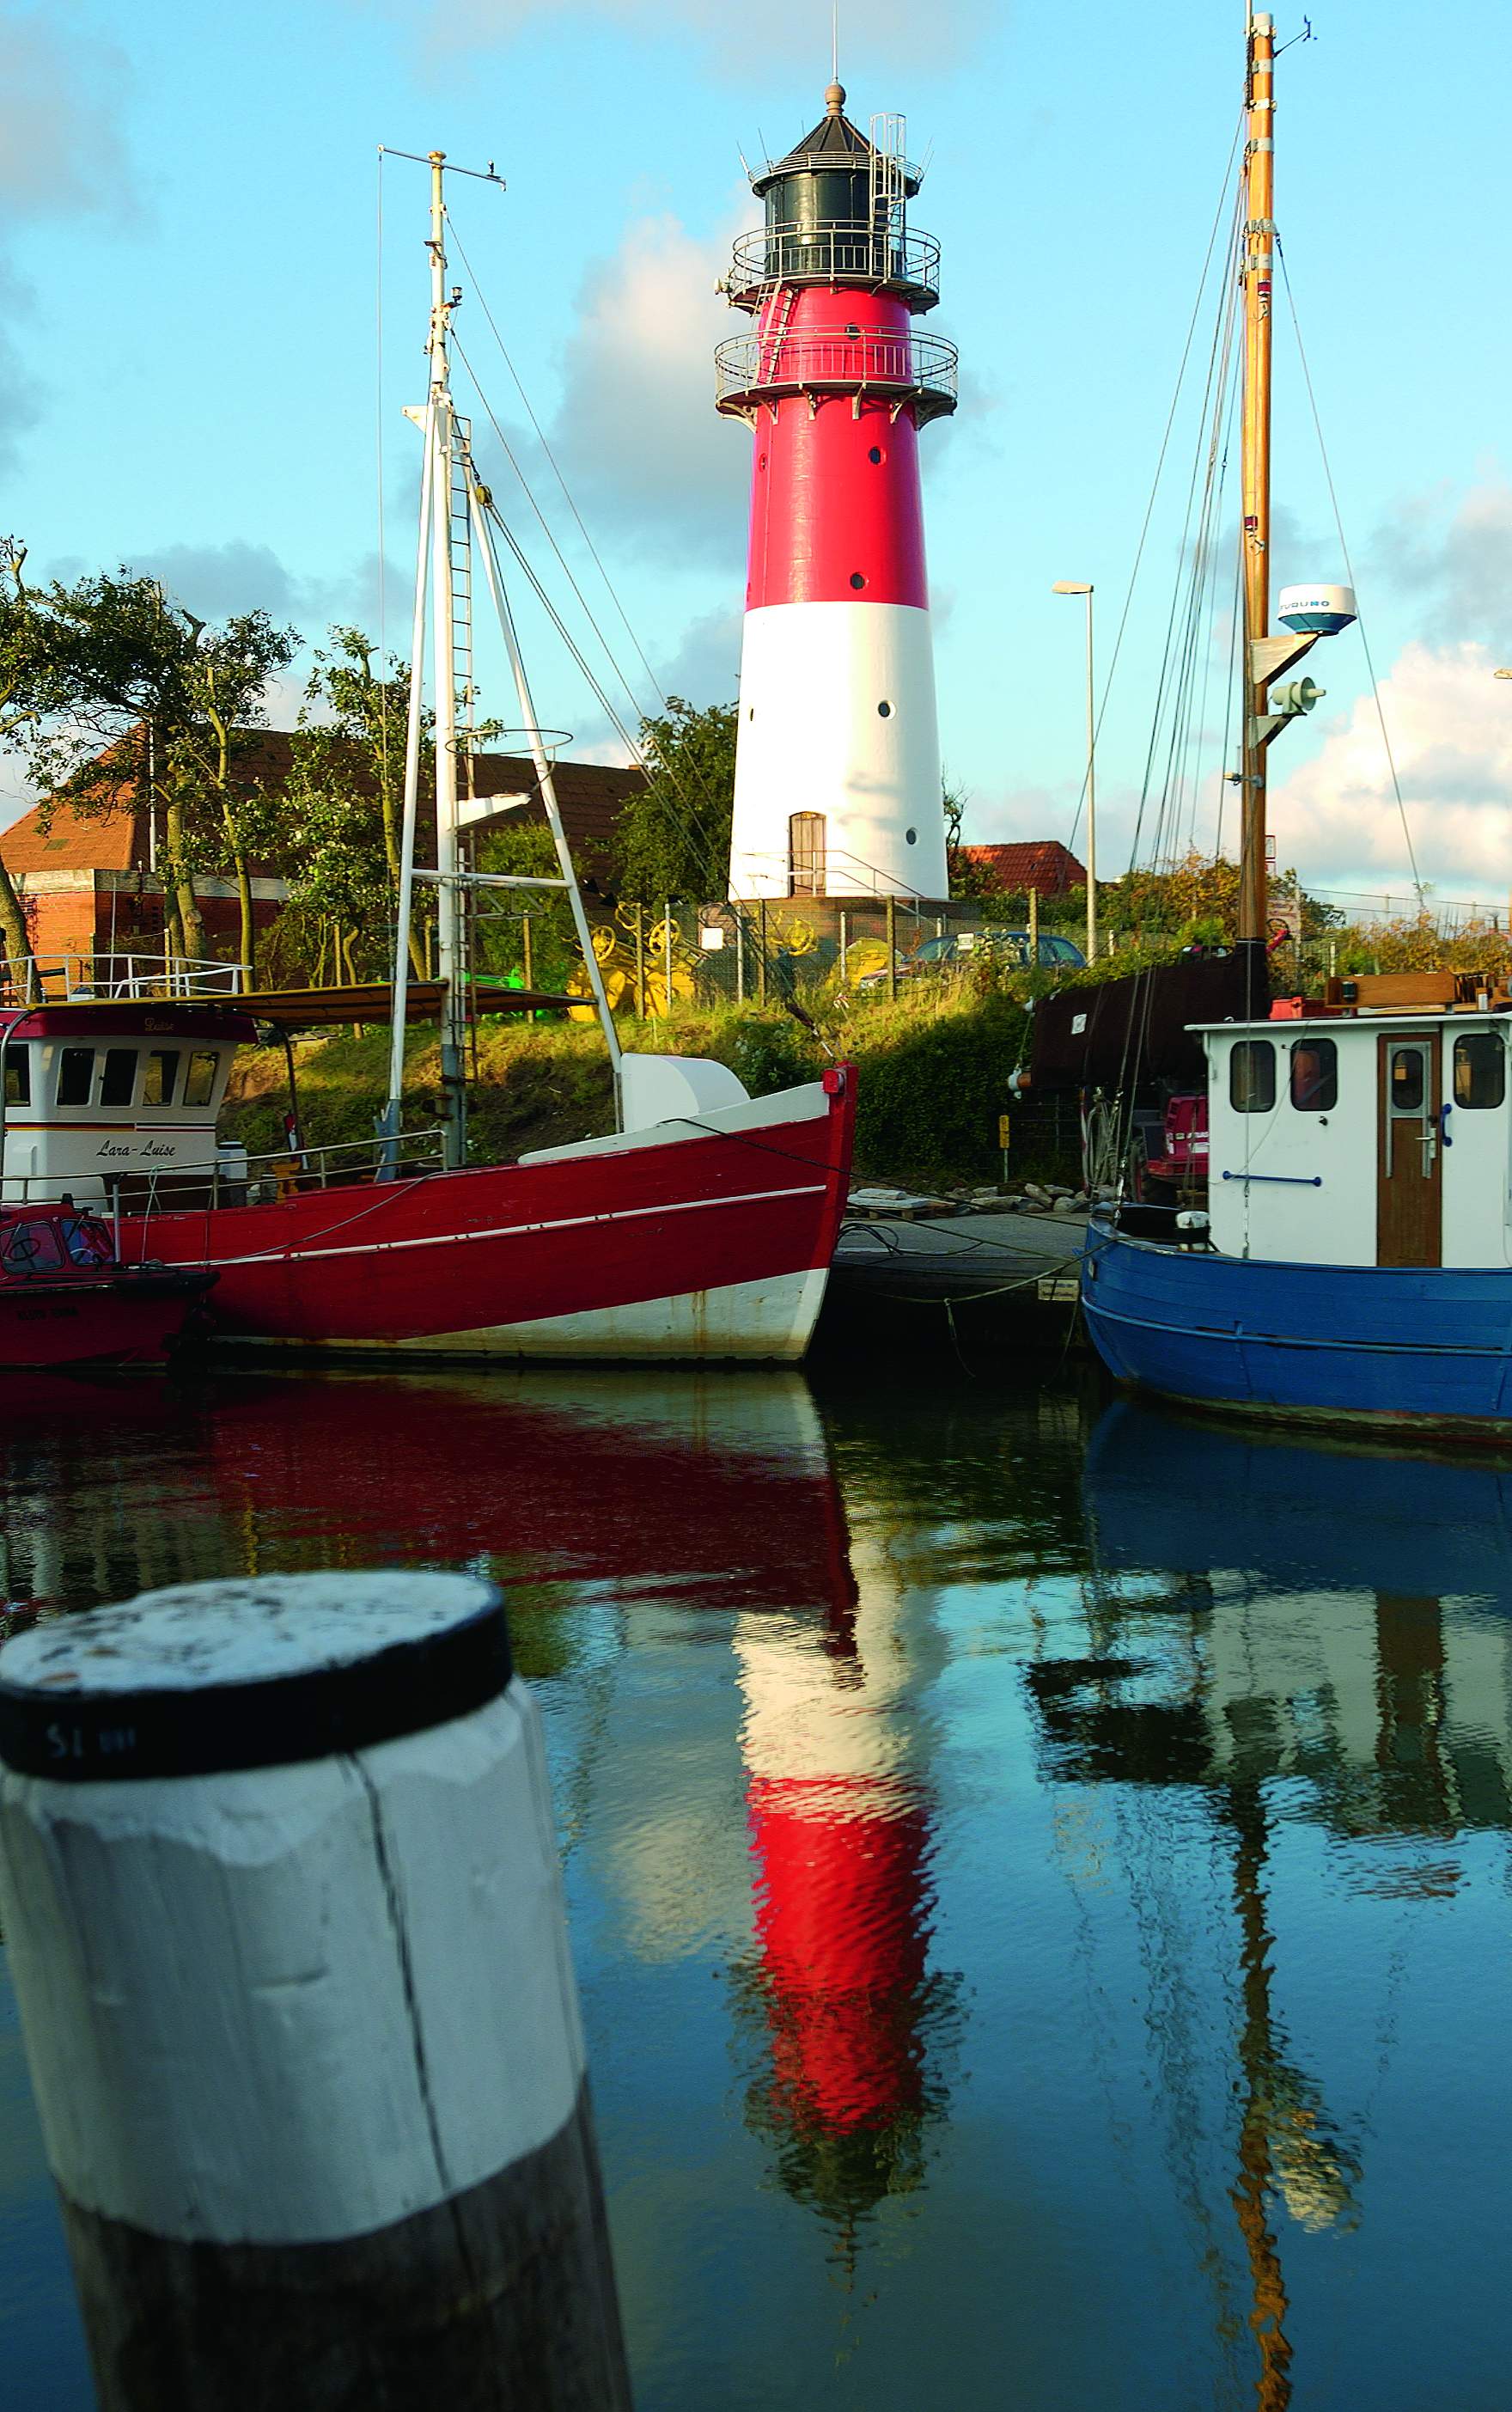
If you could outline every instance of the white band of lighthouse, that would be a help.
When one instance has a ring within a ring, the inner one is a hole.
[[[741,665],[739,745],[731,845],[731,893],[741,898],[781,897],[790,893],[789,820],[798,812],[825,815],[824,892],[831,896],[904,894],[941,899],[947,891],[944,827],[939,806],[939,755],[932,635],[928,612],[907,605],[803,602],[771,606],[746,613]]]

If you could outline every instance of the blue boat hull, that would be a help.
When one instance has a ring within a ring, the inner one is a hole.
[[[1100,1356],[1116,1379],[1167,1397],[1269,1416],[1387,1426],[1405,1424],[1484,1436],[1503,1425],[1512,1434],[1512,1269],[1411,1269],[1325,1266],[1224,1257],[1131,1237],[1114,1230],[1108,1218],[1094,1217],[1082,1258],[1081,1297],[1090,1333]]]

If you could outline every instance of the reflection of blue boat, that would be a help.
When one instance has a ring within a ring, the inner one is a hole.
[[[1512,1472],[1495,1463],[1407,1454],[1400,1449],[1307,1444],[1182,1417],[1122,1400],[1108,1408],[1092,1435],[1086,1461],[1084,1495],[1097,1565],[1108,1572],[1210,1570],[1224,1567],[1259,1573],[1277,1588],[1375,1590],[1421,1597],[1475,1596],[1512,1614]]]

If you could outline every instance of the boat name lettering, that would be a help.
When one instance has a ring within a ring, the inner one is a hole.
[[[138,1744],[134,1727],[102,1728],[88,1736],[78,1727],[65,1727],[55,1722],[47,1728],[47,1742],[50,1756],[55,1759],[81,1759],[90,1755],[91,1743],[95,1755],[102,1757],[132,1753]]]
[[[171,1161],[175,1153],[171,1144],[154,1140],[145,1140],[136,1152],[143,1158]],[[131,1156],[134,1151],[130,1143],[107,1140],[102,1142],[97,1151],[98,1157],[111,1157]]]

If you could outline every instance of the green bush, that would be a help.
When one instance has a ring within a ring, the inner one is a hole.
[[[1024,1052],[1028,1015],[1012,996],[962,980],[856,1009],[830,1026],[827,1043],[858,1068],[858,1169],[867,1177],[927,1186],[991,1179],[1001,1171],[997,1119],[1007,1104],[1006,1078]],[[486,1017],[478,1026],[477,1075],[470,1091],[470,1155],[474,1161],[507,1160],[526,1150],[568,1142],[610,1126],[610,1078],[600,1035],[593,1024]],[[727,1064],[756,1096],[816,1079],[828,1057],[819,1040],[790,1016],[752,1005],[646,1023],[620,1022],[626,1050],[708,1055]],[[303,1136],[312,1147],[370,1137],[387,1087],[388,1036],[374,1028],[358,1039],[345,1032],[298,1046],[298,1078]],[[282,1048],[243,1056],[222,1127],[257,1154],[281,1146],[286,1087]],[[412,1031],[406,1052],[405,1124],[414,1128],[434,1121],[440,1106],[438,1047],[433,1031]]]

